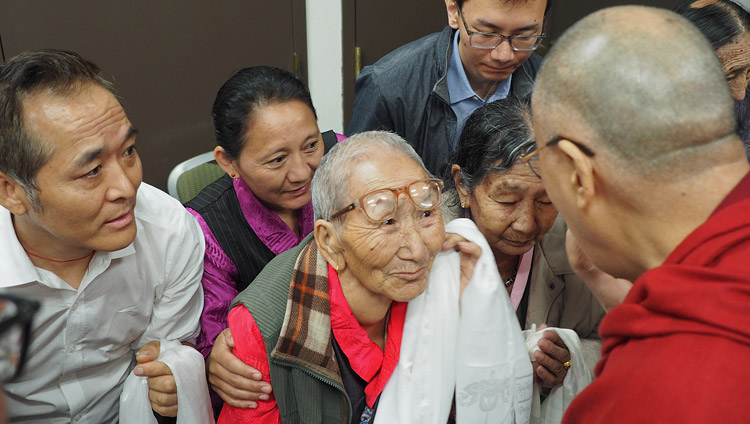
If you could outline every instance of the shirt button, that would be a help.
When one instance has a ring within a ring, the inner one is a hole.
[[[75,311],[77,309],[78,305],[77,301],[76,303],[73,304],[71,308],[71,310]]]
[[[74,418],[75,423],[76,422],[80,422],[81,418],[82,418],[80,414],[78,415]]]
[[[75,345],[71,345],[69,349],[70,354],[71,353],[75,351],[76,347]]]

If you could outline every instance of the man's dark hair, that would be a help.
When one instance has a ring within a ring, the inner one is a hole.
[[[99,68],[76,53],[57,50],[41,50],[23,53],[11,59],[0,68],[0,170],[23,186],[32,203],[38,206],[37,187],[35,179],[36,173],[50,158],[53,152],[45,142],[27,133],[24,127],[23,112],[23,103],[26,98],[42,92],[63,96],[76,92],[89,84],[96,84],[114,93],[112,84],[102,78]]]
[[[461,167],[458,176],[463,187],[472,192],[489,173],[506,171],[513,167],[522,155],[536,144],[532,126],[530,102],[529,97],[509,97],[485,105],[475,110],[467,120],[459,139],[458,144],[450,162]],[[453,188],[455,184],[449,172],[444,178],[447,189]]]
[[[217,145],[222,147],[230,159],[237,159],[245,144],[246,139],[245,134],[252,118],[253,113],[266,106],[271,104],[297,100],[307,105],[317,119],[316,114],[309,91],[302,81],[297,78],[293,73],[282,69],[265,66],[255,66],[241,69],[225,82],[218,92],[212,108],[212,120],[216,137]]]
[[[547,0],[546,6],[545,9],[545,16],[546,16],[551,6],[552,2],[552,0]],[[530,0],[502,0],[508,3],[516,3],[527,2]],[[465,2],[465,0],[455,0],[455,2],[458,6],[462,8]]]
[[[713,3],[701,6],[700,3],[694,0],[687,0],[675,7],[674,11],[691,21],[706,37],[716,50],[738,36],[750,30],[750,13],[746,12],[742,7],[730,1],[724,0],[717,0]]]

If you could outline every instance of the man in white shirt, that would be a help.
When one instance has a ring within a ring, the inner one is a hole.
[[[190,342],[197,336],[203,297],[200,281],[205,242],[196,222],[175,199],[143,183],[141,165],[135,146],[135,130],[112,91],[111,84],[101,78],[98,68],[77,54],[57,51],[41,51],[21,54],[0,68],[0,270],[0,289],[39,300],[42,305],[33,322],[27,365],[19,378],[4,386],[11,422],[73,422],[102,423],[117,422],[119,398],[124,380],[131,371],[148,378],[151,407],[160,415],[175,416],[177,412],[177,390],[170,369],[157,359],[160,339]]]

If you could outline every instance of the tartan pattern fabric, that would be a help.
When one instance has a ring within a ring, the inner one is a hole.
[[[360,424],[369,424],[371,421],[374,411],[373,409],[367,406],[365,406],[365,408],[360,418]]]
[[[285,316],[278,341],[272,352],[271,357],[302,365],[343,385],[340,375],[339,367],[333,352],[330,316],[330,302],[328,282],[328,265],[317,248],[317,244],[313,241],[307,245],[298,257],[293,271],[286,308]]]

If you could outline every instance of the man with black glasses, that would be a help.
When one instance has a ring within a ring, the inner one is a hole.
[[[550,4],[549,0],[445,0],[449,24],[444,30],[405,45],[388,54],[373,65],[365,67],[356,81],[356,95],[352,118],[347,129],[348,135],[368,130],[391,130],[405,138],[422,158],[427,168],[434,174],[441,174],[449,153],[453,150],[465,121],[472,112],[485,103],[511,96],[526,96],[532,92],[534,79],[541,62],[541,57],[533,53],[545,36],[545,17]]]

